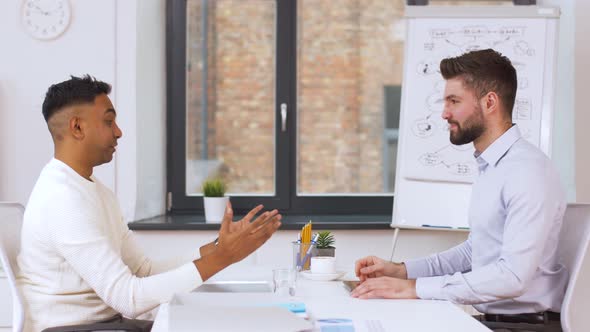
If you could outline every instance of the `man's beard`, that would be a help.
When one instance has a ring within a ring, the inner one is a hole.
[[[459,145],[470,143],[482,135],[485,130],[483,122],[483,116],[481,108],[478,107],[478,109],[472,116],[468,118],[462,126],[457,122],[449,121],[449,124],[455,124],[457,128],[454,134],[450,130],[450,140],[452,144]]]

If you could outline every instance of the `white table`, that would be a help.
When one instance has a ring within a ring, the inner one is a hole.
[[[307,280],[300,278],[297,283],[297,294],[292,300],[305,303],[308,314],[314,319],[323,318],[349,318],[357,322],[371,320],[380,322],[385,331],[468,331],[473,332],[490,330],[478,322],[458,307],[449,302],[443,301],[409,300],[361,300],[350,297],[348,292],[339,281],[324,282]],[[251,305],[252,303],[268,301],[274,297],[279,302],[284,302],[290,300],[267,293],[195,293],[179,295],[187,305],[196,304],[210,303],[214,300],[218,303],[229,303],[233,306],[240,305]],[[253,281],[271,281],[271,269],[256,268],[244,272],[228,270],[216,277],[210,282],[226,280]],[[168,316],[170,305],[162,304],[154,322],[153,332],[163,332],[168,331]]]

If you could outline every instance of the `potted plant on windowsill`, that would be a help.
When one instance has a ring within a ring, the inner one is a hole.
[[[335,257],[335,247],[333,246],[335,242],[334,236],[332,235],[330,231],[320,231],[318,234],[318,238],[316,242],[316,256],[324,256]]]
[[[221,223],[229,197],[225,197],[226,185],[220,178],[213,178],[205,181],[202,186],[202,190],[204,198],[204,206],[206,223]]]

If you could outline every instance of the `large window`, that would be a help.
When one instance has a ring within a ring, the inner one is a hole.
[[[201,182],[208,177],[222,177],[228,184],[234,207],[241,213],[259,202],[288,214],[360,214],[391,215],[395,173],[405,31],[402,18],[405,0],[173,0],[168,3],[168,69],[169,137],[168,184],[173,212],[196,212],[202,209]]]
[[[220,176],[228,182],[231,195],[259,195],[270,196],[275,195],[275,111],[275,86],[276,2],[267,0],[220,0],[213,1],[189,0],[186,5],[186,69],[186,111],[184,132],[186,136],[186,182],[186,195],[200,195],[202,181],[209,176]]]

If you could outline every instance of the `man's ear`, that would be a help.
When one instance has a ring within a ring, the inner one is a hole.
[[[480,105],[485,113],[489,114],[500,111],[500,103],[499,96],[494,92],[488,92],[481,100],[481,105]]]
[[[69,121],[69,130],[74,138],[78,140],[82,140],[85,136],[83,123],[81,118],[77,116],[73,116]]]

